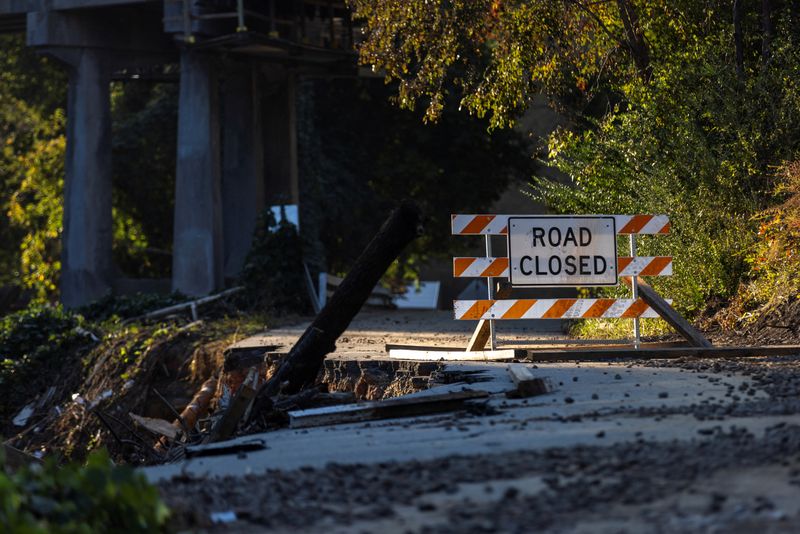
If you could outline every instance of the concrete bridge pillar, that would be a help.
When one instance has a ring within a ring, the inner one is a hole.
[[[196,52],[184,50],[181,54],[181,73],[179,99],[176,183],[175,199],[172,289],[194,296],[207,294],[223,286],[223,242],[222,229],[219,106],[217,77],[210,58]]]
[[[266,199],[271,204],[299,204],[299,190],[297,152],[296,103],[296,75],[280,66],[268,65],[262,69],[267,82],[263,104],[265,163],[267,180],[266,187]]]
[[[112,272],[111,122],[109,88],[110,78],[98,51],[91,48],[76,49],[71,56],[68,96],[66,170],[64,202],[61,289],[62,302],[68,307],[76,307],[101,297],[110,291]]]
[[[260,78],[254,66],[247,65],[228,72],[223,83],[222,113],[223,117],[223,163],[222,186],[224,252],[224,274],[227,279],[239,276],[251,244],[258,217],[265,205],[264,176],[264,154],[261,109]]]

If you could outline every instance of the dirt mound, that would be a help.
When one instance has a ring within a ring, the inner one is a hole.
[[[770,303],[754,310],[744,310],[734,305],[722,308],[709,318],[701,322],[704,330],[711,333],[714,341],[732,344],[757,345],[794,344],[800,343],[800,293],[795,293],[788,296],[777,299]]]

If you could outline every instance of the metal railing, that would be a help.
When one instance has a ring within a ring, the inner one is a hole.
[[[165,0],[164,19],[165,26],[172,24],[181,28],[181,39],[188,44],[197,43],[198,37],[212,33],[213,38],[232,33],[253,32],[265,35],[269,38],[282,40],[296,44],[333,49],[352,49],[354,45],[353,25],[348,10],[343,2],[328,0],[283,0],[270,0],[255,2],[259,9],[252,9],[253,3],[245,0],[237,0],[229,2],[230,8],[221,7],[217,12],[209,5],[204,6],[195,0]],[[216,31],[197,31],[196,24],[215,21],[234,21],[234,26]],[[202,12],[204,7],[209,12]]]

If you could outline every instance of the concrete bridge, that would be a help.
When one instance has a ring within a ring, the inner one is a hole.
[[[354,32],[344,2],[279,0],[0,0],[0,32],[25,32],[28,46],[61,60],[69,72],[61,295],[66,306],[77,306],[102,296],[114,288],[115,276],[112,261],[112,183],[110,81],[142,78],[164,70],[164,66],[179,64],[179,98],[172,276],[172,289],[191,295],[203,295],[222,287],[225,277],[235,277],[242,267],[258,214],[268,201],[299,202],[294,100],[297,78],[305,75],[355,74]]]

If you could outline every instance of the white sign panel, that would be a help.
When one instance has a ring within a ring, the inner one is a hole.
[[[540,216],[508,217],[508,240],[510,284],[519,287],[548,286],[608,286],[617,284],[617,260],[615,220],[613,216]]]

